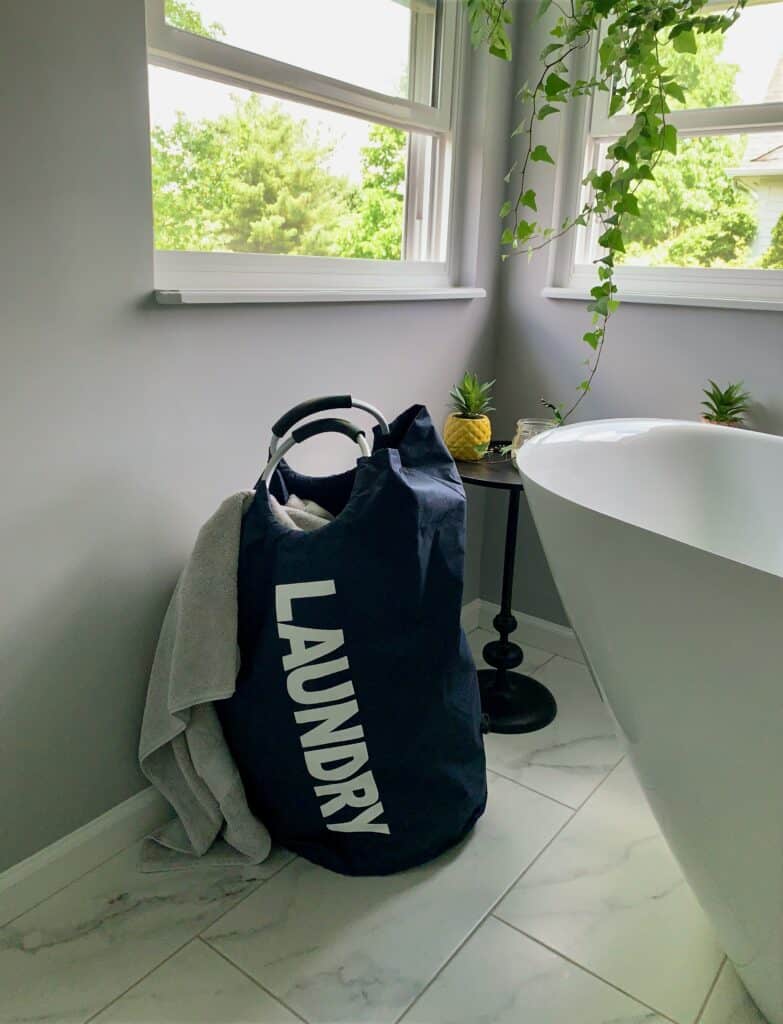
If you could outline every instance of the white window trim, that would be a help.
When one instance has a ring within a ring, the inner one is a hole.
[[[783,311],[783,271],[734,268],[618,267],[614,276],[620,302],[756,310]],[[601,93],[590,99],[571,101],[562,117],[560,153],[555,187],[554,224],[560,224],[577,213],[583,192],[582,182],[594,159],[594,147],[621,134],[633,123],[630,117],[619,115],[608,117],[608,95]],[[705,134],[728,134],[753,128],[761,129],[783,125],[783,102],[674,112],[666,116],[683,137]],[[586,233],[573,230],[551,245],[547,284],[542,293],[545,298],[585,301],[591,298],[590,289],[598,283],[597,268],[585,260]],[[574,70],[577,76],[588,78],[597,58],[597,46],[581,54]]]
[[[440,250],[445,256],[441,261],[406,260],[392,261],[281,255],[156,251],[154,255],[154,283],[157,302],[164,304],[396,301],[412,299],[466,299],[486,296],[484,289],[458,284],[459,226],[457,219],[455,169],[458,164],[461,85],[466,43],[459,3],[442,3],[440,58],[436,63],[433,90],[438,103],[434,106],[378,93],[246,51],[230,45],[173,28],[165,22],[165,0],[147,0],[148,61],[152,64],[282,98],[293,99],[424,135],[410,137],[408,180],[429,182],[430,191],[409,189],[405,211],[405,235],[408,252]],[[431,175],[414,175],[413,169],[430,160],[434,163]]]

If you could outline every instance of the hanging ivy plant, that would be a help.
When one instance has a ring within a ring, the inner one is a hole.
[[[575,228],[597,222],[600,226],[599,243],[604,253],[596,260],[598,281],[591,293],[592,326],[582,337],[591,350],[586,376],[577,387],[578,395],[569,408],[541,399],[559,423],[566,421],[590,390],[605,345],[609,320],[618,307],[615,269],[619,257],[625,250],[623,231],[629,220],[641,215],[636,193],[644,181],[655,179],[655,168],[663,154],[677,154],[677,128],[667,118],[671,101],[686,103],[683,87],[666,68],[664,47],[671,46],[676,52],[696,54],[699,34],[725,33],[740,15],[748,0],[735,0],[727,10],[710,13],[704,0],[540,0],[539,18],[557,8],[557,17],[549,32],[550,39],[540,54],[538,77],[532,86],[526,84],[518,94],[525,113],[512,134],[523,137],[522,151],[504,180],[513,185],[513,198],[502,206],[504,260],[511,255],[532,255]],[[561,113],[570,101],[598,92],[609,93],[609,115],[625,112],[633,117],[630,129],[608,148],[606,170],[592,170],[584,180],[588,195],[581,208],[558,226],[539,221],[537,194],[528,181],[533,164],[555,165],[555,160],[537,133],[543,121]],[[491,54],[510,61],[512,53],[508,30],[512,20],[512,0],[466,0],[473,46],[487,45]],[[569,72],[574,54],[597,45],[598,57],[594,77],[574,80]]]

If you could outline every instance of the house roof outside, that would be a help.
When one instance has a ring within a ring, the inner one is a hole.
[[[743,165],[727,172],[734,178],[770,177],[783,177],[783,131],[752,133],[748,135],[748,142]],[[783,102],[783,55],[781,55],[769,83],[765,97],[765,102]]]

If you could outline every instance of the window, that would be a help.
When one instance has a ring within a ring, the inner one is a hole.
[[[459,5],[441,0],[299,0],[295,3],[259,3],[254,0],[147,0],[153,206],[156,254],[155,283],[163,301],[208,301],[224,291],[226,301],[390,297],[456,297],[450,270],[456,91],[462,49]]]
[[[685,103],[672,101],[673,112],[667,117],[679,130],[678,154],[665,154],[657,165],[655,182],[645,182],[637,193],[642,215],[624,230],[627,250],[617,270],[618,298],[634,301],[667,301],[693,304],[783,308],[783,0],[761,0],[750,5],[725,35],[702,36],[696,54],[667,53],[667,62],[684,88]],[[579,231],[555,256],[553,286],[546,295],[581,298],[595,282],[594,260],[600,255],[597,240],[600,231],[594,226]],[[586,138],[586,162],[576,172],[602,167],[609,146],[632,125],[631,117],[622,112],[609,116],[609,97],[603,93],[583,115],[584,129],[577,137]],[[575,208],[580,199],[580,180],[574,173],[560,195],[564,210]]]

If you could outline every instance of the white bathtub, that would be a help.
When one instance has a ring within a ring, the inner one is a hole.
[[[718,426],[662,420],[612,420],[558,428],[524,445],[518,460],[532,512],[559,590],[597,682],[611,708],[656,817],[729,956],[770,1024],[783,1024],[783,438]]]

